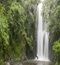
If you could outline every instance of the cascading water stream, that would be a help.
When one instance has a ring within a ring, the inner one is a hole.
[[[43,32],[42,34],[43,30],[43,26],[41,13],[42,9],[42,3],[38,5],[37,10],[38,17],[37,21],[38,19],[38,23],[37,36],[37,56],[40,57],[41,60],[43,57],[43,43],[42,45],[43,41]]]
[[[38,24],[37,31],[37,52],[38,60],[43,61],[49,61],[48,54],[48,49],[49,37],[49,33],[47,32],[45,26],[43,31],[43,25],[44,27],[43,22],[43,18],[41,12],[42,14],[42,5],[44,4],[40,3],[39,4],[37,7],[37,20]],[[46,27],[47,27],[47,26],[46,25]]]
[[[45,32],[45,41],[44,45],[45,43],[44,48],[44,59],[48,61],[49,59],[48,55],[50,54],[48,54],[49,48],[48,49],[49,44],[48,46],[49,40],[49,33],[47,32]]]

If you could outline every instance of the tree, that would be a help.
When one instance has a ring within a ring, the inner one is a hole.
[[[1,53],[0,51],[1,56],[0,54],[0,59],[4,58],[5,60],[5,55],[4,55],[6,47],[9,45],[9,34],[8,23],[7,18],[4,13],[5,13],[5,8],[3,4],[0,4],[0,49]]]
[[[10,56],[12,56],[13,59],[17,60],[21,59],[20,58],[23,54],[25,50],[24,47],[25,49],[25,42],[23,34],[24,30],[23,26],[24,28],[24,22],[26,18],[25,15],[23,7],[21,6],[20,5],[18,2],[14,1],[13,0],[11,4],[9,1],[10,5],[8,5],[6,8],[5,5],[7,4],[2,3],[4,2],[0,3],[0,10],[1,8],[0,13],[0,51],[1,49],[0,55],[0,59],[4,61],[7,61]],[[7,11],[6,9],[8,7]]]
[[[58,64],[59,65],[60,61],[60,37],[58,40],[54,42],[53,50],[55,55],[55,60],[57,60]]]

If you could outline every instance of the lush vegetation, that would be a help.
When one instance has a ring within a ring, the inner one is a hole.
[[[60,64],[60,38],[55,42],[54,43],[53,49],[55,56],[55,58],[57,62],[55,63]]]
[[[37,4],[39,0],[35,1],[36,0],[27,0],[29,1],[25,0],[2,0],[4,1],[0,0],[0,65],[2,64],[3,65],[3,62],[7,61],[9,58],[10,57],[11,57],[15,60],[20,60],[20,59],[26,52],[26,45],[29,45],[30,49],[33,49],[33,47],[32,47],[35,36],[34,37],[35,25],[35,18],[36,4]]]
[[[12,1],[8,0],[0,0],[0,65],[3,65],[6,60],[7,62],[10,57],[14,59],[15,60],[20,60],[23,55],[27,53],[31,54],[29,53],[32,53],[29,51],[34,50],[33,45],[35,45],[35,22],[36,18],[35,20],[36,14],[36,7],[37,3],[41,0],[10,0]],[[55,58],[54,63],[55,61],[56,65],[59,65],[60,64],[59,60],[60,62],[60,0],[45,0],[45,2],[43,4],[43,14],[42,12],[44,19],[43,17],[44,21],[45,22],[47,23],[49,27],[48,26],[48,30],[50,33],[50,44],[51,44],[54,55],[54,60]]]
[[[48,23],[49,26],[48,29],[50,33],[50,43],[52,47],[52,49],[54,52],[55,57],[54,57],[57,65],[58,64],[59,65],[60,61],[59,63],[60,59],[60,0],[46,0],[44,3],[43,8],[43,12],[44,22]]]

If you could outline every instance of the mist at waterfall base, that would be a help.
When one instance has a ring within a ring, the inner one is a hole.
[[[49,33],[46,31],[47,27],[46,23],[43,22],[42,11],[42,5],[44,4],[40,3],[39,4],[37,7],[37,20],[38,24],[37,29],[37,54],[38,60],[36,57],[35,60],[45,61],[49,61],[49,56],[48,58],[49,53],[48,55],[49,48],[48,50],[49,46],[48,48],[49,44],[48,46],[49,42]]]

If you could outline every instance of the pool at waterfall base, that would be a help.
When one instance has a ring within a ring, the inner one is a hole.
[[[23,65],[55,65],[53,63],[49,61],[45,61],[35,60],[26,60],[28,61],[25,61],[24,60]]]

